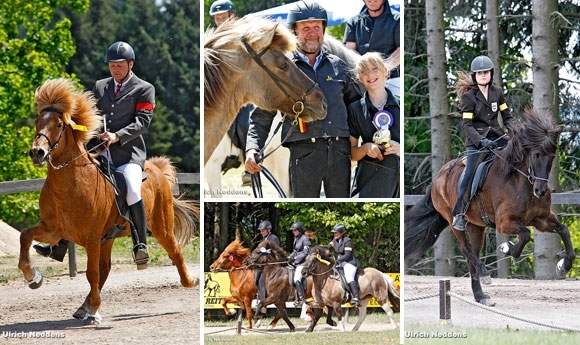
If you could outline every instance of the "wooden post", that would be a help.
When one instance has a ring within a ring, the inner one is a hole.
[[[450,296],[447,294],[450,290],[450,280],[446,279],[447,280],[439,280],[439,290],[440,312],[440,324],[445,325],[451,325],[451,303]]]
[[[75,277],[77,273],[77,269],[76,250],[76,245],[71,241],[68,242],[69,263],[69,276],[71,277]]]

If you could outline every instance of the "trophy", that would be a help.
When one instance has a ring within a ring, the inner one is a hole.
[[[382,151],[391,146],[391,134],[389,128],[394,124],[393,115],[389,112],[385,110],[381,110],[375,114],[372,121],[374,125],[377,129],[373,136],[373,142],[380,147]]]

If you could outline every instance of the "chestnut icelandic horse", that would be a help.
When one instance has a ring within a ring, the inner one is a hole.
[[[227,307],[227,304],[238,304],[245,309],[246,315],[248,322],[248,329],[252,329],[252,318],[253,314],[251,301],[256,297],[257,289],[254,282],[254,271],[243,265],[243,261],[247,258],[250,253],[250,249],[244,247],[238,239],[229,244],[214,262],[210,266],[211,272],[220,272],[227,271],[230,279],[230,289],[231,297],[224,298],[222,301],[222,306],[227,316],[235,315],[236,311]]]
[[[502,252],[515,258],[520,256],[525,245],[531,238],[527,226],[532,226],[539,231],[559,234],[564,244],[566,255],[556,266],[557,276],[564,277],[570,270],[576,255],[573,248],[568,228],[562,224],[551,210],[551,191],[548,185],[548,179],[553,160],[557,153],[558,138],[562,128],[554,126],[549,115],[530,109],[524,115],[525,121],[517,125],[506,147],[500,150],[493,150],[493,161],[485,181],[466,212],[468,223],[465,231],[452,230],[459,242],[459,249],[467,259],[471,280],[472,290],[476,301],[485,305],[493,305],[488,295],[483,292],[481,283],[487,284],[491,283],[488,271],[479,256],[484,240],[484,231],[487,226],[496,228],[499,233],[509,235],[517,235],[519,240],[515,245],[509,241],[498,246]],[[464,168],[464,163],[458,159],[445,164],[434,179],[424,198],[405,213],[405,246],[404,253],[406,258],[420,258],[436,241],[439,235],[447,226],[451,226],[453,217],[452,210],[456,201],[458,180]]]
[[[296,66],[288,56],[296,45],[296,39],[287,28],[268,19],[245,17],[241,19],[231,19],[206,35],[204,50],[204,166],[229,128],[241,106],[251,101],[264,110],[278,110],[290,116],[299,116],[306,122],[322,119],[326,117],[326,101],[321,89]]]
[[[342,319],[342,304],[344,300],[345,292],[338,272],[335,268],[336,261],[329,248],[323,245],[310,248],[303,268],[303,275],[313,279],[313,296],[314,300],[310,305],[314,310],[314,318],[306,332],[312,332],[320,317],[324,306],[332,306],[337,314],[339,327],[345,332],[344,323]],[[393,318],[393,311],[389,304],[389,300],[397,312],[400,308],[400,295],[392,278],[371,267],[367,267],[357,276],[360,289],[360,296],[359,317],[352,330],[357,331],[366,317],[367,305],[373,296],[390,318],[390,329],[394,329],[398,326]]]
[[[77,89],[69,79],[60,78],[46,81],[35,93],[35,100],[38,106],[38,116],[35,122],[36,134],[29,154],[35,166],[40,167],[49,162],[46,180],[40,194],[39,204],[41,220],[35,226],[21,230],[19,267],[30,287],[36,289],[42,285],[42,274],[30,265],[29,250],[33,240],[55,244],[61,239],[66,239],[84,247],[88,256],[86,275],[91,291],[73,316],[82,319],[87,323],[99,323],[101,319],[99,312],[101,301],[100,293],[111,270],[111,251],[114,241],[105,237],[113,227],[125,230],[120,236],[128,236],[130,232],[129,222],[120,215],[115,204],[113,187],[100,173],[95,160],[83,145],[96,134],[102,123],[92,93]],[[142,195],[146,208],[148,227],[159,242],[168,253],[179,273],[182,287],[194,287],[200,280],[189,274],[180,247],[189,243],[196,226],[193,218],[199,219],[199,209],[195,202],[176,199],[172,194],[172,188],[176,182],[176,171],[167,158],[157,157],[146,160],[145,171],[149,176],[143,183]]]

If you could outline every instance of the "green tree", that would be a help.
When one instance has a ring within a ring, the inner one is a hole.
[[[130,0],[121,2],[114,0],[93,0],[88,11],[82,14],[69,13],[73,23],[72,32],[78,50],[67,66],[68,72],[77,74],[86,89],[91,89],[96,80],[109,76],[107,66],[104,62],[105,49],[115,41],[121,40],[129,43],[136,52],[135,74],[152,83],[156,88],[157,106],[152,124],[146,137],[149,155],[167,155],[182,172],[199,172],[200,88],[200,76],[199,17],[200,5],[199,0],[166,0],[162,1],[142,0]]]
[[[3,77],[0,83],[0,124],[2,141],[0,139],[0,181],[10,181],[44,177],[47,170],[34,168],[27,154],[34,135],[33,121],[35,117],[34,90],[47,79],[59,77],[75,77],[63,71],[63,67],[74,53],[75,47],[70,31],[71,21],[60,14],[59,10],[65,7],[72,11],[81,12],[88,8],[89,0],[7,0],[0,3],[0,38],[2,54],[0,56],[0,73]],[[0,196],[0,219],[15,226],[21,225],[24,221],[33,222],[38,219],[38,193],[21,193]]]

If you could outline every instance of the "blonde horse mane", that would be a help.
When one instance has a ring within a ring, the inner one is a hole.
[[[98,114],[98,110],[96,106],[96,100],[91,92],[81,90],[74,85],[72,79],[61,78],[46,80],[35,92],[35,101],[38,106],[37,112],[39,116],[46,108],[52,108],[62,113],[66,124],[73,125],[85,126],[87,131],[77,131],[75,136],[79,142],[86,142],[95,135],[100,127],[102,119]]]
[[[265,46],[274,51],[288,52],[294,50],[296,46],[296,39],[286,28],[268,19],[257,17],[244,17],[240,19],[232,18],[213,31],[207,32],[204,47],[204,107],[213,108],[217,102],[228,94],[228,79],[234,75],[246,72],[237,66],[241,53],[248,54],[242,42],[246,41],[255,51],[257,46]],[[264,41],[272,30],[276,30],[271,42]]]

